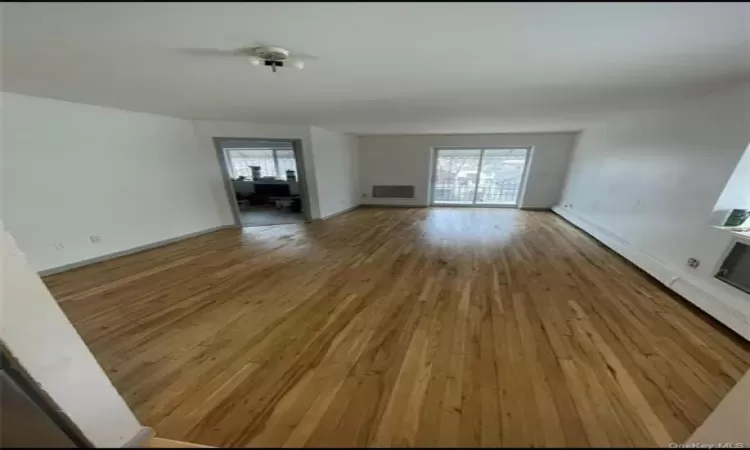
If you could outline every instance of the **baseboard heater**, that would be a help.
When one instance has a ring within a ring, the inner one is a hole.
[[[414,186],[372,186],[372,198],[414,198]]]

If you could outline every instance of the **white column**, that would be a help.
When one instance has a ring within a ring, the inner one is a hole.
[[[95,447],[120,447],[148,431],[137,420],[35,271],[31,267],[11,236],[3,230],[0,245],[2,257],[0,267],[0,340],[36,384],[74,424]]]

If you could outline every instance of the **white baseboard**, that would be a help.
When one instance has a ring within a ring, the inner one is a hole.
[[[556,205],[551,210],[581,229],[655,278],[667,287],[695,305],[741,336],[750,341],[750,320],[747,315],[730,306],[704,281],[693,278],[688,278],[664,262],[604,229],[586,218]]]
[[[37,273],[41,277],[56,274],[76,268],[135,253],[156,248],[189,238],[228,228],[235,228],[237,225],[223,225],[220,226],[198,231],[168,239],[128,249],[103,255],[64,265],[42,270]]]
[[[356,205],[337,212],[328,215],[324,217],[322,217],[318,220],[326,220],[342,215],[359,208],[359,207],[363,205]]]

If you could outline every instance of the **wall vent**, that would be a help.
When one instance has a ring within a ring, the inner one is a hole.
[[[414,198],[414,186],[372,186],[372,198]]]

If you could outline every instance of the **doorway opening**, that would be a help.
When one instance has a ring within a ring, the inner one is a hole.
[[[530,150],[526,148],[444,148],[435,150],[435,163],[432,181],[432,205],[511,207],[518,207]]]
[[[303,164],[299,140],[216,138],[215,142],[235,218],[236,225],[245,227],[309,222],[309,204],[307,200],[306,184],[303,175]]]

